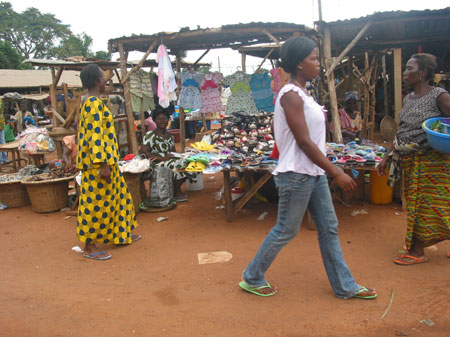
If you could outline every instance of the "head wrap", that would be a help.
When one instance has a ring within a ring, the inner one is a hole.
[[[357,91],[347,91],[349,92],[345,92],[345,102],[346,102],[350,99],[358,100],[359,92]]]

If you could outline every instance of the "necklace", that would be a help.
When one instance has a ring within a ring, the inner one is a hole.
[[[306,88],[299,83],[298,81],[294,80],[293,81],[291,78],[290,83],[295,85],[302,89],[309,97],[310,95]]]

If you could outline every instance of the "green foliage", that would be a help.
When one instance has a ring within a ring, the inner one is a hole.
[[[103,51],[97,51],[93,56],[94,58],[103,60],[110,61],[111,59],[111,54],[109,52]]]
[[[20,54],[13,48],[9,42],[1,42],[0,40],[0,69],[22,69],[22,58]]]
[[[210,72],[210,68],[212,67],[209,66],[202,66],[198,68],[198,72],[201,73],[206,73]]]
[[[88,57],[91,55],[90,51],[90,47],[92,43],[92,38],[85,33],[78,35],[70,34],[66,39],[62,40],[60,44],[52,50],[51,54],[57,58],[61,59],[72,56],[79,56]]]

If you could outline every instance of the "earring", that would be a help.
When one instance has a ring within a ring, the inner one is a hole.
[[[297,66],[297,68],[301,70],[303,67],[301,66]]]

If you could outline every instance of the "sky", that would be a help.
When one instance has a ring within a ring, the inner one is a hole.
[[[73,33],[78,34],[84,32],[93,38],[92,51],[107,50],[107,40],[119,37],[144,34],[148,35],[160,32],[175,32],[184,27],[197,28],[215,28],[221,25],[256,22],[282,22],[302,24],[313,28],[313,22],[319,19],[318,0],[228,0],[224,1],[210,0],[177,0],[165,1],[147,0],[141,1],[131,0],[127,1],[109,0],[79,0],[75,2],[47,0],[10,0],[14,10],[19,13],[30,7],[35,7],[43,13],[51,13],[65,24],[69,24]],[[444,0],[322,0],[322,19],[327,22],[355,18],[379,12],[398,10],[407,11],[413,10],[438,9],[446,7]],[[200,62],[210,62],[213,70],[218,70],[219,57],[222,72],[226,74],[234,72],[241,61],[240,55],[237,51],[227,50],[212,50]],[[248,72],[257,67],[262,60],[250,56],[247,60]],[[203,51],[188,52],[186,61],[193,62],[201,55]],[[129,60],[138,60],[142,57],[140,53],[131,53]],[[117,59],[118,55],[114,54],[112,59]],[[269,67],[269,61],[264,66]]]

